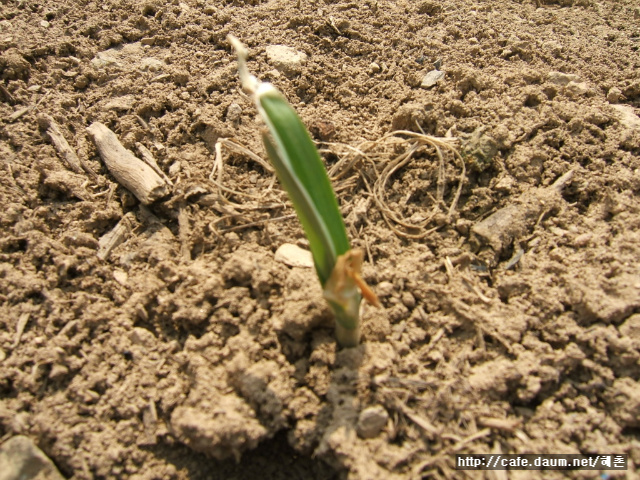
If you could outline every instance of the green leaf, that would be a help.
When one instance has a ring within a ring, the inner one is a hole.
[[[279,92],[273,88],[268,88],[257,94],[258,105],[265,111],[263,116],[271,135],[263,135],[266,150],[276,170],[277,176],[289,194],[309,241],[317,272],[323,286],[331,275],[338,256],[347,252],[350,248],[345,226],[332,188],[324,166],[316,148],[306,128],[298,115]]]
[[[345,226],[336,198],[320,156],[308,132],[300,118],[281,93],[270,84],[261,82],[249,73],[246,62],[249,52],[236,37],[229,35],[228,39],[237,52],[239,74],[243,87],[253,98],[260,114],[270,131],[263,133],[263,142],[280,181],[291,199],[309,242],[317,273],[323,288],[323,294],[336,316],[336,335],[339,343],[345,347],[357,346],[360,340],[359,309],[363,294],[372,304],[379,306],[378,299],[361,277],[363,253],[359,248],[351,250]]]

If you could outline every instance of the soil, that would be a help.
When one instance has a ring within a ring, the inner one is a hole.
[[[640,5],[634,0],[330,1],[176,1],[0,0],[0,400],[0,440],[23,434],[33,439],[68,479],[429,478],[592,478],[614,472],[456,472],[455,453],[628,453],[627,478],[637,478],[640,451]],[[353,245],[365,251],[364,277],[380,297],[384,308],[363,307],[363,345],[350,349],[336,348],[331,317],[313,270],[277,262],[273,254],[282,243],[307,244],[293,210],[265,163],[256,111],[239,86],[235,57],[225,37],[232,32],[249,47],[251,73],[283,90],[317,140],[331,172]],[[170,195],[144,206],[109,173],[86,129],[96,121],[110,127],[124,146],[140,156],[138,143],[147,148],[173,185]],[[74,172],[45,129],[42,115],[50,115],[84,167]],[[286,67],[271,60],[266,47],[284,45],[306,54],[306,60]],[[462,154],[418,142],[427,135],[444,138]],[[436,69],[445,74],[431,88],[421,87],[423,76]],[[122,236],[105,251],[105,238],[119,223]],[[398,128],[422,134],[386,136]]]

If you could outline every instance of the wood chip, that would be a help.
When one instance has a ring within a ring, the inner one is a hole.
[[[142,160],[146,162],[168,185],[173,186],[172,182],[169,178],[159,167],[153,155],[145,146],[138,142],[136,143],[136,147],[142,158]]]
[[[114,228],[99,239],[99,248],[97,254],[98,258],[105,260],[108,258],[112,250],[125,241],[137,220],[135,216],[131,211],[122,218]]]
[[[121,144],[114,132],[102,123],[95,122],[86,129],[96,145],[101,156],[107,167],[116,180],[135,195],[144,205],[148,205],[170,193],[170,185],[147,164],[135,156]]]
[[[511,432],[513,431],[521,425],[522,421],[519,419],[493,418],[494,417],[480,417],[476,420],[479,426],[484,427]]]
[[[19,344],[27,324],[30,317],[30,313],[23,313],[19,318],[16,327],[16,334],[12,348],[16,348]]]

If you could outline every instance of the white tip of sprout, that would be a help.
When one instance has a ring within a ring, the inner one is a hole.
[[[270,93],[275,92],[279,95],[281,95],[277,89],[270,83],[257,81],[257,87],[254,93],[255,93],[256,98],[260,98],[263,95],[269,94]]]
[[[243,88],[248,94],[255,94],[260,84],[259,80],[254,76],[249,73],[246,62],[248,55],[248,49],[234,36],[230,34],[226,37],[236,52],[238,59],[238,68],[240,80]]]

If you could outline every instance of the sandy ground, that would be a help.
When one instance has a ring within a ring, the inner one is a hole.
[[[0,442],[22,433],[35,441],[67,479],[243,479],[588,478],[607,472],[456,472],[454,453],[628,453],[629,469],[611,478],[635,478],[640,459],[640,56],[640,3],[631,0],[335,1],[64,1],[1,0],[0,17]],[[225,38],[232,32],[251,49],[250,71],[280,88],[302,116],[324,154],[354,246],[366,251],[365,278],[381,298],[383,309],[365,309],[362,346],[339,351],[314,271],[277,262],[273,254],[282,243],[307,245],[292,208],[266,165],[255,108],[239,88],[235,58]],[[154,156],[170,192],[145,206],[107,168],[86,128],[96,121],[108,126],[129,151]],[[272,55],[272,46],[290,46],[300,58],[284,64]],[[446,137],[462,156],[429,145],[425,136]],[[422,87],[423,77],[437,68],[438,83]],[[55,138],[66,138],[71,156],[56,147]],[[390,134],[399,129],[422,134]]]

